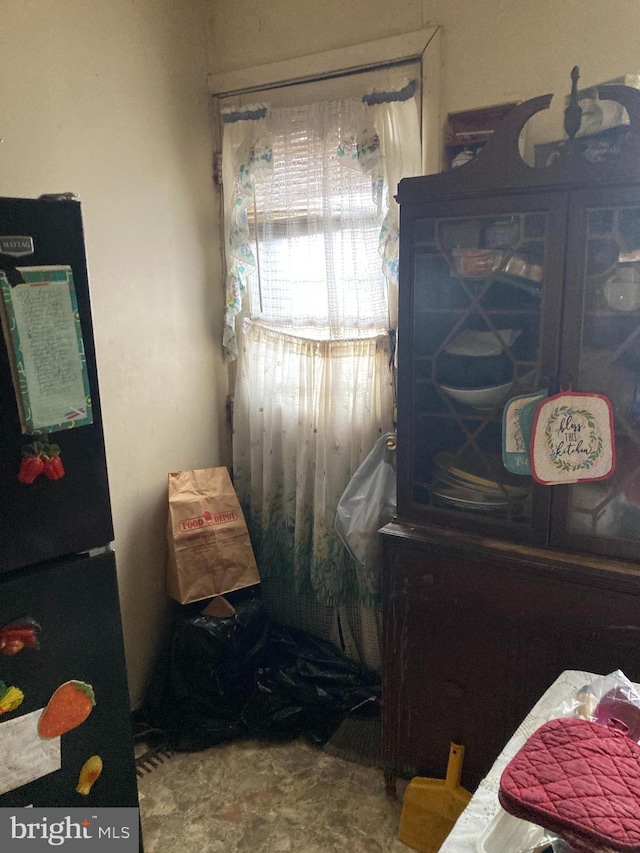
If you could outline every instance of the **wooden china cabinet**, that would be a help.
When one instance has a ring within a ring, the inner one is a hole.
[[[384,530],[383,758],[390,792],[397,773],[444,777],[450,740],[465,744],[463,784],[475,788],[532,704],[565,668],[605,673],[620,668],[631,680],[640,681],[640,91],[621,86],[599,87],[600,98],[616,101],[626,109],[630,123],[615,151],[593,150],[580,134],[576,74],[566,118],[567,137],[544,169],[524,163],[517,144],[526,121],[552,101],[548,95],[523,103],[510,112],[485,148],[467,165],[440,174],[402,180],[397,194],[401,207],[398,396],[398,515]],[[502,457],[502,413],[507,399],[541,389],[599,392],[613,402],[616,464],[612,476],[599,481],[547,486],[506,470]]]

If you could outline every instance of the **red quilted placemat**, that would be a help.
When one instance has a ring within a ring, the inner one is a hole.
[[[640,853],[640,746],[624,734],[599,724],[573,718],[559,718],[544,724],[527,741],[506,767],[500,780],[499,799],[503,809],[515,816],[535,823],[588,849],[606,846],[614,850]]]

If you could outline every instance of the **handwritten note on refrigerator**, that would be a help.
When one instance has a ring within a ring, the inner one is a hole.
[[[6,276],[0,273],[1,313],[23,432],[29,434],[56,431],[93,423],[84,347],[72,271],[68,265],[18,268],[24,283],[10,284]]]
[[[38,735],[37,724],[42,712],[42,708],[31,713],[0,723],[0,754],[3,758],[0,762],[0,795],[13,790],[60,769],[61,765],[60,738],[44,739]]]

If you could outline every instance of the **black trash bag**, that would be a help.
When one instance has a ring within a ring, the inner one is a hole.
[[[301,630],[273,624],[268,638],[264,662],[256,674],[256,688],[242,710],[242,719],[249,733],[256,737],[283,740],[304,736],[313,743],[321,745],[327,742],[347,716],[379,716],[381,691],[379,676],[348,659],[331,643]]]
[[[238,737],[249,736],[272,740],[293,739],[301,735],[318,745],[324,744],[348,716],[379,716],[381,687],[378,675],[349,660],[331,643],[300,630],[271,623],[259,599],[236,604],[236,615],[226,618],[201,616],[190,608],[180,608],[173,619],[166,646],[144,702],[143,713],[147,724],[164,734],[168,746],[175,751],[198,751]]]
[[[246,734],[246,727],[241,716],[242,709],[254,690],[256,672],[264,658],[270,623],[263,606],[258,599],[236,605],[236,614],[230,617],[186,616],[180,614],[174,618],[169,633],[167,646],[146,697],[143,710],[149,724],[165,733],[169,747],[177,751],[197,751]]]

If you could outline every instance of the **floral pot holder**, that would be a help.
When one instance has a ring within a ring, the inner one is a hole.
[[[615,465],[615,451],[612,404],[608,398],[599,394],[566,391],[548,398],[538,406],[533,423],[530,452],[531,473],[536,481],[544,485],[564,484],[605,479],[612,475]]]

